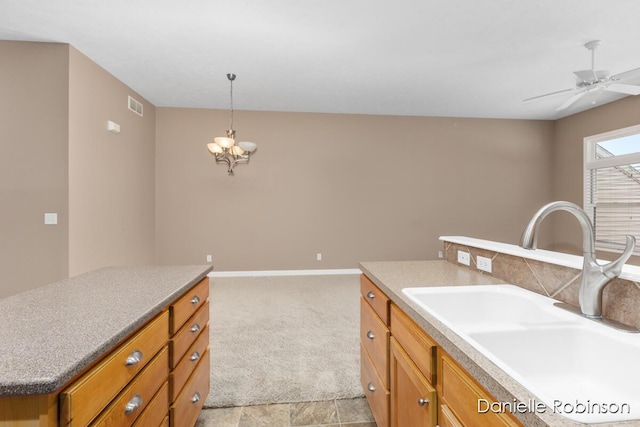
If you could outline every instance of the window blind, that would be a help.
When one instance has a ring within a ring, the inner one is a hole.
[[[629,234],[635,236],[640,243],[640,164],[625,164],[623,165],[613,166],[590,169],[589,177],[586,181],[587,187],[585,194],[589,195],[585,208],[589,214],[594,225],[596,238],[596,248],[604,250],[623,250],[625,245],[625,236]],[[636,250],[637,255],[640,250]]]

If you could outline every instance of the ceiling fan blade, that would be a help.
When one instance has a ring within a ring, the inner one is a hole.
[[[597,80],[598,79],[596,73],[592,70],[582,70],[578,71],[573,72],[581,81],[588,82],[593,82]]]
[[[572,88],[568,89],[566,89],[545,94],[529,98],[523,100],[523,102],[526,102],[547,97],[564,93],[569,92],[575,90]]]
[[[606,90],[616,92],[622,93],[630,95],[640,95],[640,86],[626,84],[614,83],[605,87]]]
[[[635,68],[637,69],[634,69],[611,76],[610,79],[611,80],[617,81],[627,79],[638,77],[640,77],[640,68]]]
[[[587,93],[586,91],[582,91],[577,93],[570,98],[558,107],[556,110],[557,111],[563,110],[569,107]]]

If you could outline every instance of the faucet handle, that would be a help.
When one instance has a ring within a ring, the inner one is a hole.
[[[626,246],[623,252],[620,257],[616,260],[604,266],[603,271],[607,277],[612,278],[612,279],[617,277],[622,273],[622,268],[634,252],[636,244],[636,240],[634,236],[630,235],[626,235]]]

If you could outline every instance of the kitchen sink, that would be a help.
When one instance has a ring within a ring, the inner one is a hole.
[[[409,288],[402,289],[405,295],[457,334],[530,391],[553,411],[573,420],[585,423],[613,422],[640,419],[640,370],[636,367],[640,360],[640,335],[616,330],[554,306],[555,300],[512,285],[479,285],[477,286]]]

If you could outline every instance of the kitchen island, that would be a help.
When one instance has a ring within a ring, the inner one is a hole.
[[[160,266],[156,267],[114,267],[101,269],[57,282],[0,300],[0,426],[24,425],[53,426],[70,424],[75,416],[73,402],[81,402],[83,397],[82,385],[86,384],[91,400],[106,400],[105,406],[95,409],[93,414],[83,416],[90,421],[102,414],[109,418],[109,402],[123,403],[130,419],[143,415],[145,406],[162,401],[165,394],[168,407],[170,393],[177,394],[183,388],[171,390],[170,374],[183,360],[174,360],[173,353],[194,355],[188,351],[198,343],[198,360],[208,361],[208,335],[205,343],[204,332],[208,333],[208,276],[211,266]],[[123,402],[118,401],[119,396],[136,379],[150,391],[152,399],[127,399]],[[164,374],[165,380],[156,385],[144,382],[145,378],[162,378]],[[112,382],[116,383],[113,391],[96,388]],[[186,380],[179,385],[185,388],[191,384]],[[198,401],[204,402],[203,392],[199,392]],[[170,419],[168,410],[163,422]],[[209,366],[206,366],[207,387]]]

